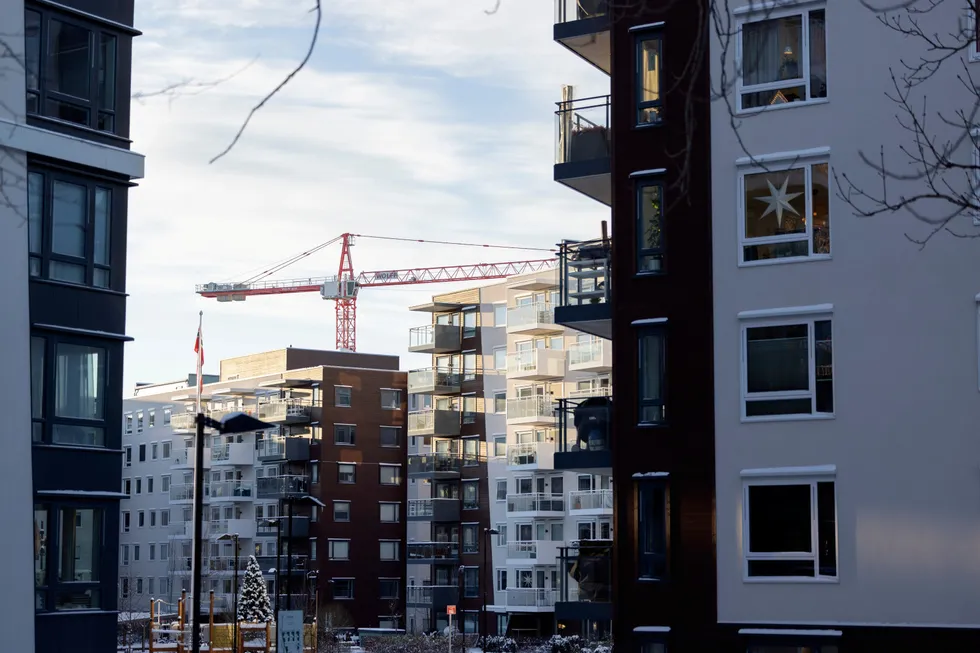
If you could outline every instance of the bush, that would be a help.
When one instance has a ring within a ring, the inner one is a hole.
[[[504,653],[518,653],[519,648],[517,642],[512,638],[501,636],[494,636],[490,635],[486,639],[484,650],[489,652]],[[478,643],[477,646],[483,646],[482,643]]]

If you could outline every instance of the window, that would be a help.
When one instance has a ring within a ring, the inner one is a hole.
[[[156,558],[156,545],[154,544],[150,544],[149,547],[149,560],[155,560]],[[151,513],[151,516],[155,514],[156,513]]]
[[[391,465],[381,464],[379,467],[380,484],[385,485],[400,485],[402,480],[401,475],[401,465]]]
[[[154,477],[152,476],[148,476],[146,480],[147,480],[147,494],[153,493],[154,481]]]
[[[354,579],[350,578],[333,578],[331,583],[333,594],[333,598],[336,600],[352,600],[354,597]]]
[[[755,326],[746,326],[743,330],[743,418],[769,418],[782,415],[800,415],[833,416],[832,321],[827,319],[788,321],[772,322]]]
[[[496,569],[496,576],[497,580],[496,587],[497,591],[504,591],[508,589],[507,584],[507,569]]]
[[[59,611],[93,609],[100,609],[102,594],[100,585],[103,539],[103,510],[99,508],[69,507],[55,508],[37,504],[34,513],[37,552],[35,559],[35,606],[40,611],[54,610]],[[52,527],[48,516],[57,516],[56,531]]]
[[[137,432],[142,432],[144,427],[144,415],[142,411],[136,414],[137,420]]]
[[[393,502],[380,502],[380,521],[386,523],[396,523],[400,521],[400,504]]]
[[[463,509],[470,510],[479,508],[479,480],[466,480],[462,482],[462,495]]]
[[[138,510],[138,527],[142,528],[145,524],[145,515],[144,511],[140,510],[139,512]]]
[[[169,460],[171,452],[171,442],[167,441],[162,443],[162,457]]]
[[[330,560],[349,560],[349,551],[350,541],[345,539],[341,540],[337,539],[331,539],[328,541],[329,555]]]
[[[643,36],[637,40],[637,73],[636,88],[637,116],[636,120],[638,125],[645,125],[658,124],[662,121],[661,76],[661,68],[662,46],[660,34]]]
[[[130,532],[131,515],[129,511],[122,511],[122,521],[123,523],[122,532],[126,533]]]
[[[164,415],[163,424],[168,426],[171,422],[172,412],[172,408],[164,408]],[[169,445],[169,443],[166,444]],[[165,456],[166,458],[166,453]]]
[[[169,509],[162,509],[160,512],[160,525],[165,527],[169,525]]]
[[[643,641],[639,643],[639,653],[667,653],[667,648],[665,643],[658,641]],[[751,649],[749,653],[752,653]]]
[[[46,338],[35,336],[31,338],[32,410],[32,441],[64,445],[105,447],[104,405],[107,388],[107,349],[60,340],[55,337]],[[131,450],[126,448],[126,466],[131,465]],[[49,349],[55,353],[52,361],[46,353]]]
[[[135,478],[135,494],[139,495],[142,491],[142,480],[140,477],[136,477],[138,478]]]
[[[335,386],[335,407],[351,407],[351,387],[347,386]]]
[[[132,414],[125,414],[125,434],[131,434],[133,429],[133,418]]]
[[[638,340],[639,350],[639,411],[638,420],[640,424],[659,424],[665,421],[664,389],[665,373],[665,336],[662,329],[654,328],[649,328],[640,332]]]
[[[110,245],[112,202],[112,189],[106,184],[60,173],[31,171],[28,175],[28,223],[29,267],[31,276],[110,289]]]
[[[502,414],[506,413],[506,405],[507,400],[506,391],[498,391],[493,393],[493,409],[495,413]]]
[[[400,410],[402,405],[402,391],[397,389],[381,389],[381,405],[382,409],[393,410]]]
[[[747,653],[785,653],[789,651],[804,651],[808,653],[838,653],[839,649],[837,643],[830,643],[826,633],[819,633],[808,637],[806,631],[795,631],[784,635],[775,630],[764,639],[775,640],[768,644],[750,643],[747,648]],[[662,649],[654,653],[661,653]]]
[[[379,598],[384,599],[396,599],[400,598],[400,584],[399,579],[380,578]]]
[[[170,486],[170,480],[171,480],[169,475],[162,475],[161,478],[161,492],[169,492]]]
[[[658,274],[664,272],[665,254],[663,224],[663,203],[664,189],[662,183],[658,182],[639,183],[636,190],[637,212],[637,274]]]
[[[123,481],[123,491],[127,496],[131,496],[131,479],[125,478]]]
[[[351,484],[355,483],[356,473],[355,464],[338,463],[338,483],[345,484]]]
[[[825,23],[825,10],[821,8],[807,11],[788,11],[779,17],[768,11],[765,19],[743,22],[739,32],[739,63],[741,70],[738,93],[739,110],[756,109],[827,98],[827,77]]]
[[[470,610],[463,612],[463,632],[467,634],[479,633],[479,617],[480,613],[477,611]]]
[[[475,309],[469,309],[462,312],[463,320],[463,338],[470,338],[475,336],[476,334],[478,319],[478,314]]]
[[[506,457],[506,435],[494,435],[492,442],[493,444],[492,455],[497,458]]]
[[[505,501],[507,493],[507,483],[506,479],[496,479],[496,501]]]
[[[466,554],[479,553],[480,544],[479,543],[479,524],[462,524],[462,553]]]
[[[124,451],[125,467],[131,467],[132,461],[132,448],[133,447],[129,446],[124,447]]]
[[[151,510],[149,513],[149,526],[151,527],[155,527],[156,525],[156,511]]]
[[[740,203],[740,263],[807,258],[828,258],[830,253],[829,212],[830,187],[829,180],[829,164],[825,162],[796,165],[790,169],[746,172],[741,175],[740,185],[742,192]]]
[[[384,447],[399,447],[401,439],[401,428],[396,426],[380,426],[380,445]]]
[[[400,558],[399,554],[400,544],[399,540],[381,540],[380,543],[380,553],[379,551],[380,560],[385,561],[398,561]]]
[[[101,131],[112,132],[116,130],[116,36],[77,19],[27,9],[25,13],[25,48],[26,96],[28,113],[62,120]]]
[[[499,370],[507,370],[507,352],[506,347],[495,347],[493,351],[494,369]]]
[[[479,596],[479,568],[475,567],[464,567],[464,598],[475,598]]]
[[[158,444],[156,443],[151,443],[151,460],[155,460],[158,459]]]
[[[150,409],[147,413],[148,421],[148,426],[152,429],[155,425],[155,410]]]
[[[668,517],[666,487],[662,482],[642,481],[637,484],[638,518],[637,535],[638,571],[640,579],[655,580],[663,579],[666,574],[667,531]]]
[[[835,482],[829,473],[825,478],[784,480],[753,479],[747,482],[744,490],[743,529],[743,548],[745,552],[745,572],[747,578],[800,578],[833,579],[837,577],[837,555]]]
[[[155,579],[151,577],[147,579],[147,593],[152,597],[155,592]]]
[[[507,322],[507,307],[506,303],[501,303],[499,304],[494,304],[493,306],[494,326],[499,327],[505,327]]]
[[[476,437],[468,437],[463,439],[462,440],[462,444],[463,466],[478,466],[480,462],[480,457],[479,453],[480,447],[480,440]]]
[[[497,539],[497,546],[506,546],[508,541],[507,534],[507,526],[506,522],[502,523],[497,523],[495,528],[498,532]]]
[[[351,424],[334,424],[334,440],[336,445],[354,445],[356,436],[356,426]]]
[[[476,380],[477,375],[480,371],[478,368],[478,355],[474,352],[468,352],[463,354],[462,360],[463,362],[463,368],[462,381],[471,381]]]
[[[120,592],[122,598],[128,598],[130,590],[128,577],[124,577],[119,580],[121,585]]]
[[[146,445],[141,443],[138,447],[138,458],[139,462],[146,462]]]
[[[333,520],[336,522],[350,522],[350,501],[333,501]]]

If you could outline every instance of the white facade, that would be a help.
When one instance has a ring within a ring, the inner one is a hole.
[[[725,102],[712,103],[714,389],[716,426],[718,620],[724,623],[980,626],[980,397],[978,397],[979,258],[976,241],[939,234],[922,250],[905,237],[924,237],[930,228],[906,212],[862,219],[840,198],[833,176],[844,174],[872,193],[881,189],[876,173],[859,159],[859,151],[876,157],[883,144],[890,163],[899,169],[904,156],[896,148],[912,146],[912,135],[898,124],[889,68],[902,71],[902,61],[916,60],[925,50],[916,42],[884,27],[860,2],[791,3],[768,16],[741,12],[736,20],[775,19],[800,14],[812,43],[795,48],[810,54],[794,65],[810,64],[806,79],[812,97],[822,94],[816,87],[825,81],[826,97],[792,102],[739,121],[748,158],[731,129]],[[912,96],[916,104],[928,95],[931,130],[940,142],[960,136],[943,125],[936,112],[951,116],[976,101],[953,76],[964,74],[960,57],[948,62]],[[772,240],[745,240],[754,236],[764,238],[767,225],[813,216],[799,227],[811,256],[745,262],[772,247]],[[974,19],[961,12],[966,3],[946,3],[919,17],[927,33],[952,34]],[[752,519],[778,509],[801,539],[793,546]],[[781,186],[788,168],[799,169],[806,186]],[[960,233],[976,233],[966,214],[950,226]],[[714,41],[711,57],[713,79],[719,79],[720,45]],[[893,185],[893,198],[918,190],[913,183]],[[949,178],[961,193],[968,189],[966,174]],[[959,155],[967,164],[972,161],[969,138]],[[980,74],[980,63],[963,61],[972,75]],[[826,40],[826,66],[819,59],[824,32]]]

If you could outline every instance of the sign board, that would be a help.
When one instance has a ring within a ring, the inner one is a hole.
[[[304,646],[303,635],[303,612],[298,610],[279,610],[277,624],[277,653],[303,653]]]
[[[447,615],[455,615],[456,613],[456,605],[447,605]]]

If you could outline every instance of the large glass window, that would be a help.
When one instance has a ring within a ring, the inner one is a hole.
[[[479,509],[479,480],[468,480],[462,482],[462,495],[463,509]]]
[[[96,182],[64,177],[56,173],[32,172],[28,176],[28,238],[31,275],[58,281],[109,288],[111,284],[111,255],[112,191]]]
[[[645,36],[637,40],[637,125],[657,124],[662,121],[661,79],[662,63],[661,65],[662,47],[661,38],[659,34]]]
[[[659,580],[664,578],[666,574],[667,517],[666,489],[663,483],[644,481],[637,484],[638,512],[637,546],[638,554],[638,574],[641,579]]]
[[[100,588],[103,539],[103,511],[99,508],[69,507],[54,508],[38,504],[34,510],[35,550],[35,606],[37,610],[75,610],[101,608],[101,593]],[[52,530],[51,515],[56,516],[56,532]]]
[[[384,447],[396,447],[400,446],[401,438],[401,427],[393,426],[380,426],[380,445]]]
[[[827,77],[825,23],[825,10],[821,8],[774,17],[769,13],[764,20],[751,20],[741,25],[740,38],[741,86],[739,95],[739,109],[752,109],[827,98]]]
[[[31,114],[38,114],[106,132],[114,132],[116,128],[115,112],[117,101],[117,35],[102,31],[101,27],[77,19],[28,9],[25,13],[25,60],[27,111]]]
[[[742,262],[813,257],[826,257],[830,255],[829,214],[830,185],[829,180],[829,164],[824,162],[796,166],[787,170],[757,172],[742,174],[741,224],[740,229]]]
[[[479,567],[464,567],[464,598],[474,598],[479,596]]]
[[[54,418],[79,421],[75,423],[57,423],[52,426],[52,443],[95,446],[104,446],[105,432],[103,427],[84,423],[86,421],[103,421],[104,415],[106,372],[106,350],[99,348],[58,342],[56,347],[54,401]]]
[[[637,273],[660,273],[664,271],[663,195],[663,185],[659,183],[645,183],[637,187]]]
[[[379,470],[380,484],[385,485],[401,485],[401,465],[380,465]]]
[[[642,424],[654,424],[663,423],[666,417],[664,397],[665,373],[665,337],[663,331],[659,329],[647,329],[640,333],[638,340],[639,358],[639,410],[638,421]]]

